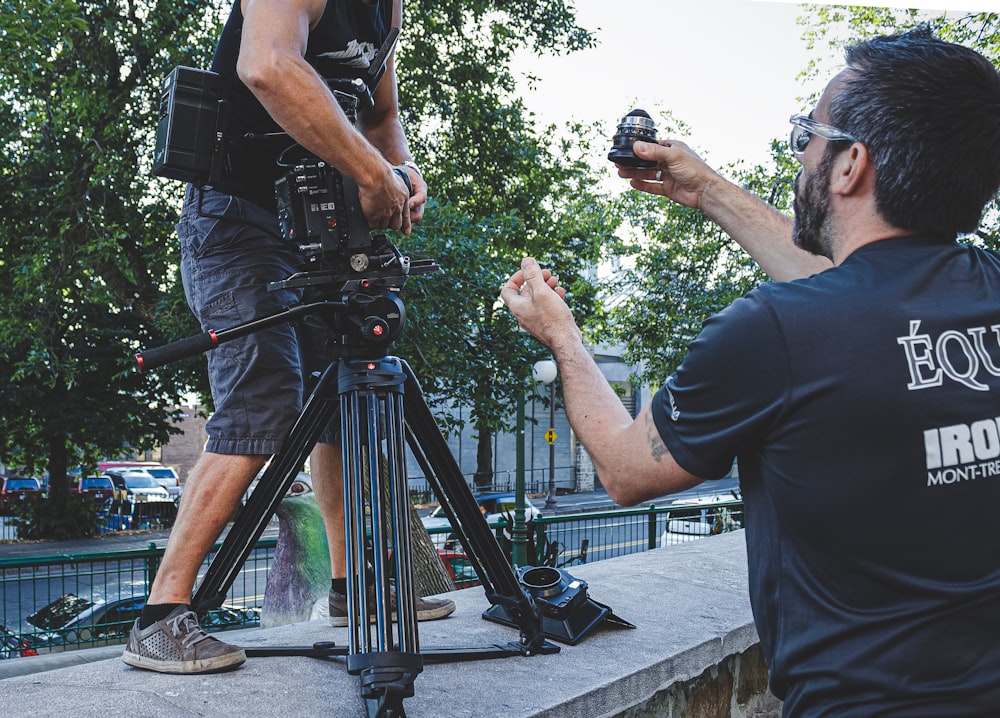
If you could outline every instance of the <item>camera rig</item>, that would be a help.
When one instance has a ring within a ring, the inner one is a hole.
[[[275,183],[279,231],[302,249],[304,270],[268,285],[268,289],[303,289],[304,301],[275,314],[217,331],[211,330],[136,355],[142,372],[210,350],[223,343],[283,323],[304,323],[327,330],[331,363],[317,376],[280,451],[272,457],[249,499],[215,555],[191,601],[200,616],[222,602],[324,428],[340,412],[348,567],[349,644],[343,648],[324,641],[311,646],[247,650],[250,656],[301,655],[323,658],[346,657],[347,671],[359,676],[369,715],[379,718],[404,718],[403,698],[413,696],[413,683],[424,663],[535,655],[560,651],[545,638],[574,645],[599,624],[635,628],[587,595],[587,585],[561,569],[514,568],[504,556],[427,405],[414,373],[404,361],[386,354],[402,332],[406,311],[398,295],[409,276],[439,270],[434,260],[410,261],[383,235],[371,235],[362,212],[356,185],[333,168],[305,152],[287,156],[287,172]],[[472,648],[419,649],[409,544],[409,517],[405,448],[420,465],[477,574],[491,606],[482,617],[517,628],[521,639],[515,643]],[[225,107],[212,74],[178,67],[164,84],[165,115],[158,126],[155,174],[208,185],[224,170]],[[350,92],[334,91],[352,122],[362,101],[371,101],[370,84],[348,82]],[[391,585],[399,598],[395,629],[390,607]],[[382,67],[396,37],[394,33],[379,52]],[[180,142],[182,124],[202,136]]]

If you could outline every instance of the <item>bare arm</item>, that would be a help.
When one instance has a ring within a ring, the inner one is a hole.
[[[403,127],[399,119],[397,88],[393,53],[387,60],[385,73],[374,94],[374,106],[359,117],[359,124],[365,136],[393,166],[405,161],[412,161]],[[409,213],[412,222],[420,221],[428,197],[427,186],[422,174],[408,167],[403,167],[409,176],[413,189],[413,193],[409,200]]]
[[[410,213],[403,211],[408,206],[409,194],[403,182],[392,170],[392,165],[364,135],[352,126],[324,81],[304,59],[309,30],[321,17],[325,4],[324,0],[243,0],[244,27],[237,70],[241,79],[254,94],[271,116],[294,140],[350,177],[358,184],[362,207],[372,228],[410,229]],[[385,117],[393,116],[395,110],[380,106],[379,111]],[[402,148],[396,148],[402,156],[405,151],[405,142]],[[394,88],[390,98],[395,99]]]
[[[829,260],[801,250],[792,241],[792,220],[751,193],[722,177],[707,165],[685,143],[664,139],[660,144],[636,143],[634,149],[636,156],[657,161],[657,167],[652,169],[619,167],[619,175],[629,179],[632,187],[641,191],[667,197],[680,204],[702,210],[751,255],[772,279],[782,281],[805,277],[831,267]]]
[[[651,411],[647,406],[634,421],[583,345],[581,334],[563,298],[564,293],[551,273],[541,269],[533,259],[525,258],[521,269],[508,280],[500,295],[522,326],[552,351],[561,375],[566,412],[574,431],[586,447],[609,495],[619,504],[629,505],[694,486],[702,481],[679,467],[663,443],[652,420]]]

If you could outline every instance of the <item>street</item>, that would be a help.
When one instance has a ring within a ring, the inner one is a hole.
[[[610,498],[602,487],[594,491],[562,495],[558,496],[555,511],[559,514],[586,511],[620,508]],[[705,482],[695,487],[677,493],[643,502],[643,505],[667,506],[679,500],[689,499],[718,494],[728,494],[732,491],[739,489],[739,479],[727,477],[719,480]],[[544,499],[532,499],[538,508],[547,513],[544,509]]]

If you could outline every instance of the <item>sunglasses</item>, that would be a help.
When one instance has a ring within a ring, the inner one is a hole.
[[[816,135],[830,141],[840,141],[855,142],[859,141],[855,137],[832,126],[815,120],[805,115],[798,114],[790,117],[789,122],[793,125],[789,140],[790,149],[796,154],[803,154],[812,136]]]

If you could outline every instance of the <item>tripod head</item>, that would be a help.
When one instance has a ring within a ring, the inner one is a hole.
[[[437,271],[439,267],[432,259],[413,262],[399,254],[394,245],[386,241],[382,252],[365,255],[372,263],[372,271],[356,272],[348,267],[332,267],[326,270],[302,272],[269,285],[268,289],[291,288],[307,288],[313,300],[300,303],[273,314],[220,330],[211,330],[136,354],[136,361],[141,371],[146,372],[173,362],[211,350],[224,343],[282,323],[322,321],[331,333],[331,344],[339,349],[342,356],[384,356],[400,335],[405,321],[405,308],[398,294],[412,270],[420,274]]]

